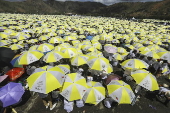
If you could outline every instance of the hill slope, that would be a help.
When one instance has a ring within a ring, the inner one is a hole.
[[[53,0],[49,0],[45,1],[41,0],[28,0],[24,2],[11,2],[0,0],[0,12],[18,13],[22,13],[41,14],[59,14],[72,13],[82,15],[87,15],[102,16],[117,17],[130,18],[128,17],[145,18],[165,19],[169,19],[170,21],[170,0],[166,0],[158,2],[144,2],[146,3],[140,2],[126,2],[114,4],[110,6],[107,6],[103,4],[95,2],[75,2],[69,1],[65,2],[61,2]]]

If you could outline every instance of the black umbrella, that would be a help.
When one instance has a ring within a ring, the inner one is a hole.
[[[13,51],[9,48],[4,47],[0,47],[0,67],[9,66],[11,66],[10,62],[13,58],[15,55],[14,51]]]

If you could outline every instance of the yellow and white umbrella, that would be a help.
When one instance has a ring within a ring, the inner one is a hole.
[[[38,45],[34,45],[30,47],[29,50],[29,51],[33,50],[37,50]]]
[[[108,91],[108,95],[120,104],[131,104],[131,103],[135,97],[135,96],[130,86],[124,82],[120,80],[112,80],[107,86]]]
[[[149,66],[147,63],[141,60],[137,59],[130,59],[125,61],[121,64],[121,65],[126,68],[131,69],[137,69],[148,68]]]
[[[99,57],[93,56],[91,58],[90,56],[87,63],[90,68],[91,69],[98,70],[102,71],[103,69],[105,72],[109,65],[109,60],[103,57]]]
[[[64,73],[59,68],[55,69],[57,68],[50,66],[46,66],[39,68],[35,69],[34,73],[27,78],[27,80],[30,92],[31,91],[33,91],[41,93],[47,94],[52,91],[58,88],[62,87],[65,77]]]
[[[151,51],[149,48],[145,47],[140,47],[139,50],[140,51],[142,52],[147,51]]]
[[[61,90],[61,93],[59,93],[69,101],[78,100],[78,99],[82,99],[82,98],[84,95],[87,89],[87,86],[85,78],[77,73],[71,73],[67,75],[65,79],[65,81]]]
[[[38,51],[34,50],[35,51],[29,51],[23,52],[23,53],[19,58],[18,60],[19,64],[20,65],[27,65],[39,60],[44,54]]]
[[[158,52],[160,53],[156,53],[160,56],[160,59],[163,59],[168,61],[169,64],[170,62],[170,52]]]
[[[1,32],[0,35],[0,39],[7,39],[8,35],[7,33],[3,32]]]
[[[62,51],[60,52],[63,52],[65,56],[65,58],[71,58],[77,55],[77,50],[74,48],[65,48],[60,50]]]
[[[44,43],[40,45],[37,47],[37,51],[38,50],[42,52],[48,52],[54,49],[54,46],[50,44],[46,43]]]
[[[131,73],[132,78],[133,77],[137,84],[151,91],[158,90],[159,88],[157,81],[155,77],[155,76],[152,75],[152,74],[148,72],[148,74],[146,71],[142,71],[144,72],[143,74],[141,70],[137,70],[132,72]]]
[[[14,44],[9,47],[13,50],[17,50],[23,48],[23,46],[19,44]]]
[[[134,46],[130,45],[131,44],[126,44],[125,46],[131,49],[134,49]]]
[[[39,37],[39,40],[43,41],[49,39],[49,36],[45,35],[43,35]]]
[[[100,102],[105,98],[105,89],[102,85],[102,84],[98,82],[91,81],[87,83],[87,88],[88,88],[83,97],[83,99],[85,103],[94,104],[96,105]]]
[[[116,60],[123,60],[123,58],[120,54],[116,53],[114,53],[113,56]]]
[[[118,47],[117,50],[118,53],[126,53],[127,52],[126,49],[122,48],[123,47]]]
[[[50,38],[48,42],[53,44],[56,43],[60,43],[60,38],[56,37],[51,37],[53,38]]]
[[[154,51],[158,49],[159,49],[161,48],[157,45],[150,45],[146,47],[149,48],[149,49]]]
[[[88,57],[87,55],[79,54],[81,55],[77,55],[71,59],[71,64],[75,66],[79,66],[87,63]]]
[[[8,45],[9,44],[7,40],[1,40],[0,43],[0,47],[3,46]]]
[[[155,59],[159,59],[160,58],[157,54],[156,52],[152,51],[144,51],[140,53],[144,55],[145,55],[145,56],[154,58]]]
[[[24,40],[28,38],[24,35],[20,35],[15,38],[18,40]]]
[[[63,58],[65,58],[64,54],[62,52],[56,51],[52,51],[48,53],[44,56],[43,61],[47,63],[54,62],[56,62]]]
[[[70,73],[70,66],[66,64],[62,64],[55,66],[58,67],[66,74]]]

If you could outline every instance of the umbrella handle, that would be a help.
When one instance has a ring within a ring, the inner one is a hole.
[[[12,112],[15,113],[17,113],[17,111],[13,108],[12,107]]]

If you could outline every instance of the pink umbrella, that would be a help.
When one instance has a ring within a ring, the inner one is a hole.
[[[113,80],[118,80],[122,78],[118,75],[114,74],[115,75],[109,75],[106,79],[105,81],[106,85],[108,84]]]
[[[0,76],[0,83],[8,77],[8,75],[2,75],[4,76]]]
[[[117,52],[117,48],[115,47],[109,46],[105,46],[104,49],[106,52],[111,53],[116,53]]]

